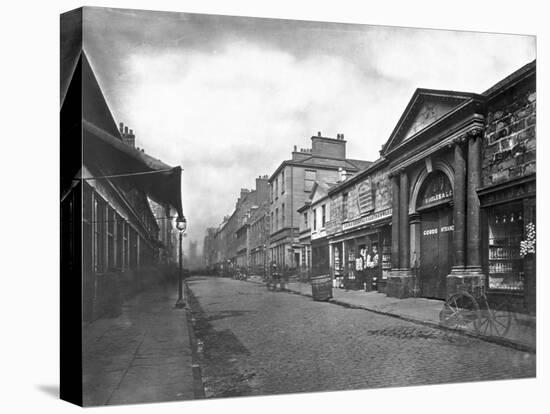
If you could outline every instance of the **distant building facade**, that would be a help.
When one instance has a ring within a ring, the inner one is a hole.
[[[298,271],[301,261],[301,247],[299,241],[301,215],[296,211],[306,203],[316,181],[336,182],[340,174],[353,174],[370,164],[369,161],[346,159],[346,143],[343,134],[338,134],[337,138],[323,137],[320,132],[315,136],[311,137],[312,148],[298,151],[295,145],[291,159],[283,161],[269,179],[270,189],[270,261],[276,263],[281,269]]]
[[[203,262],[203,267],[209,271],[213,270],[216,262],[216,228],[211,227],[206,229],[206,232],[203,243],[203,252],[202,256]]]
[[[251,243],[250,227],[252,218],[258,218],[254,213],[264,207],[268,200],[268,180],[267,176],[256,177],[255,190],[241,189],[240,195],[236,202],[234,211],[230,216],[226,216],[222,223],[216,231],[213,244],[215,247],[215,265],[219,272],[226,274],[231,274],[235,272],[238,267],[248,269],[250,265],[251,251]]]

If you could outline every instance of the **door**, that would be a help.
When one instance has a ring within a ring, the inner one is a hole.
[[[446,295],[446,277],[450,273],[452,265],[452,235],[454,228],[452,221],[452,210],[447,208],[428,211],[421,215],[421,252],[419,282],[422,297],[445,299]]]

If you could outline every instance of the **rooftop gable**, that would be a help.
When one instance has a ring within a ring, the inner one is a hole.
[[[456,109],[472,99],[476,95],[471,93],[441,90],[421,89],[417,89],[414,93],[407,106],[383,148],[381,153],[385,154],[402,143],[426,129]]]

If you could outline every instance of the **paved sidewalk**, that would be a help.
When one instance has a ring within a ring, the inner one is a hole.
[[[170,286],[155,286],[124,304],[122,314],[115,318],[97,320],[83,327],[83,385],[85,406],[123,404],[195,399],[195,383],[193,373],[193,358],[188,329],[187,313],[185,309],[176,309],[174,305],[177,297],[177,288]]]
[[[439,313],[443,306],[443,301],[423,298],[412,298],[400,299],[388,297],[383,293],[348,290],[336,288],[333,292],[333,298],[329,301],[342,305],[360,308],[432,326],[439,326]],[[536,349],[536,322],[535,317],[521,314],[517,314],[512,319],[512,324],[505,338],[484,336],[484,339],[520,348],[534,353]],[[285,287],[291,292],[311,297],[312,292],[310,283],[296,282],[288,282]],[[263,283],[261,277],[251,276],[248,281],[258,283]],[[471,335],[479,336],[472,328],[465,331]]]

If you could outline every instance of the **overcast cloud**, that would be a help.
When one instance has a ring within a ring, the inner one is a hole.
[[[282,160],[289,158],[293,146],[310,147],[310,136],[321,130],[326,137],[345,133],[349,158],[374,160],[417,87],[481,93],[510,73],[535,58],[535,41],[533,37],[369,26],[136,11],[92,9],[85,12],[85,48],[115,118],[134,129],[138,146],[169,164],[183,166],[183,206],[188,220],[189,238],[201,241],[207,226],[217,226],[224,215],[232,213],[240,188],[253,187],[255,177],[273,172]]]

